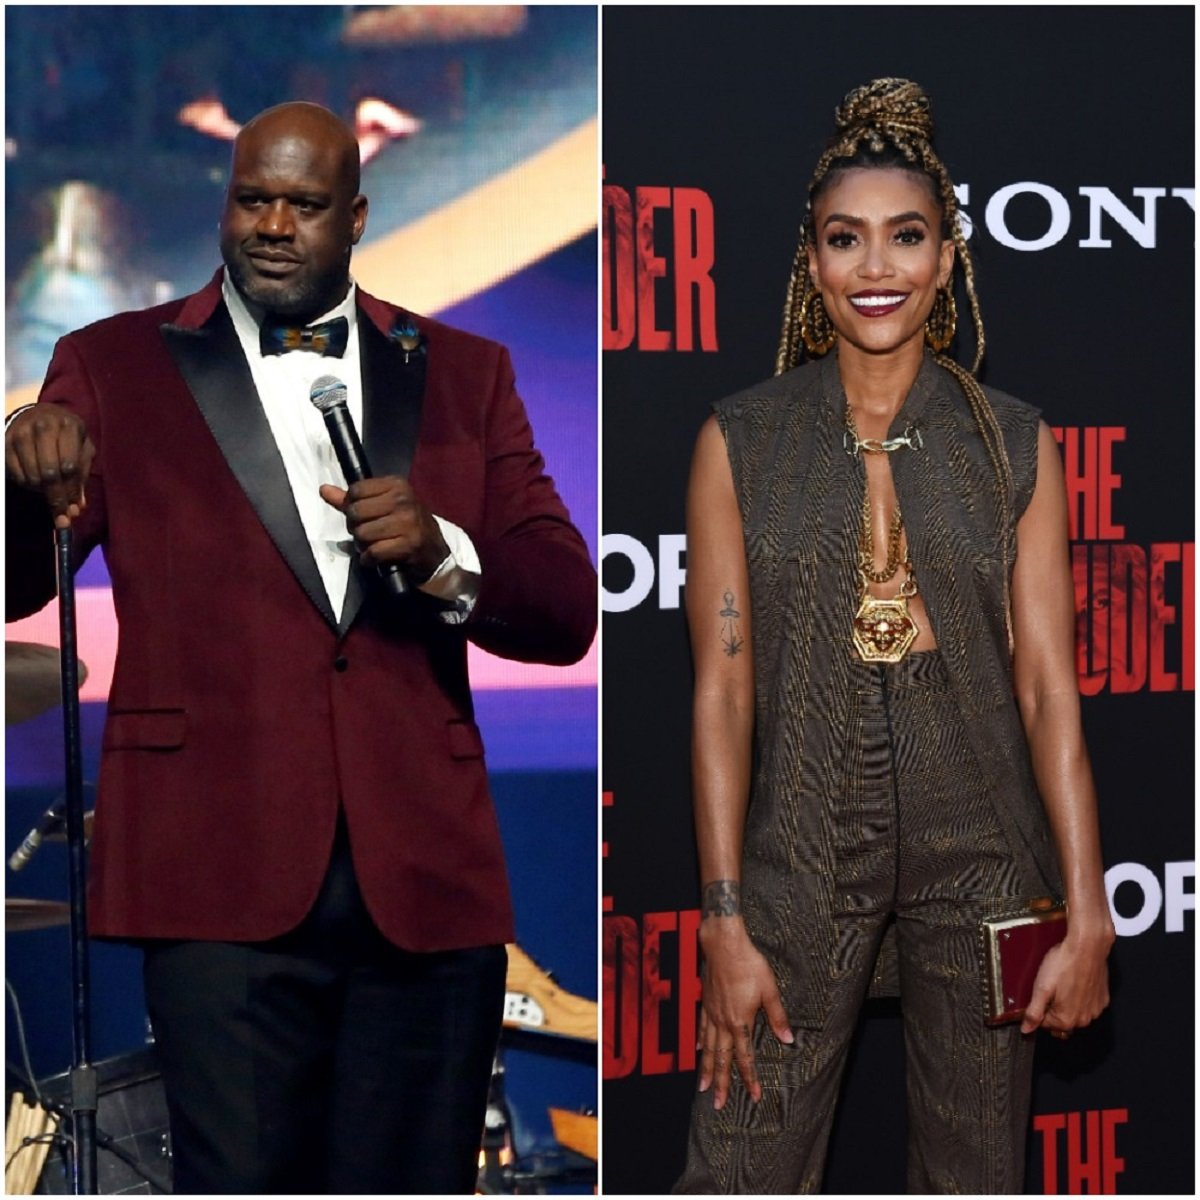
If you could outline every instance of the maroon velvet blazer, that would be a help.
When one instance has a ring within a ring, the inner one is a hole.
[[[79,413],[99,448],[75,540],[80,558],[101,543],[111,575],[120,636],[102,750],[89,894],[91,932],[103,937],[259,940],[296,927],[314,901],[328,863],[339,803],[345,810],[357,874],[367,906],[387,938],[404,948],[429,951],[511,941],[514,935],[502,852],[467,681],[466,639],[509,658],[565,664],[584,655],[595,631],[597,587],[586,547],[543,469],[503,346],[422,318],[412,318],[426,339],[426,356],[408,356],[388,334],[400,310],[359,292],[359,331],[364,391],[363,442],[375,474],[405,474],[426,506],[468,531],[484,569],[478,602],[468,622],[453,627],[437,619],[441,604],[419,593],[398,602],[355,566],[345,613],[331,612],[243,353],[220,295],[220,272],[203,290],[178,302],[109,318],[60,340],[40,397]],[[49,517],[41,497],[9,486],[9,619],[40,609],[55,592]]]

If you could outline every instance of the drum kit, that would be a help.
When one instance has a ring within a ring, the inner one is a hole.
[[[22,1067],[7,1066],[6,1081],[8,1112],[6,1135],[5,1184],[7,1194],[62,1193],[75,1190],[65,1155],[72,1129],[70,1072],[38,1082],[32,1069],[16,992],[10,982],[6,987],[13,1007]],[[34,718],[61,704],[63,671],[58,647],[15,641],[5,641],[5,724],[10,725]],[[71,905],[66,901],[5,896],[6,933],[25,933],[71,925]],[[65,797],[59,797],[9,859],[10,870],[21,871],[44,841],[65,841]],[[110,1174],[106,1175],[100,1191],[117,1192]],[[76,658],[77,682],[82,683],[87,670]],[[84,820],[84,838],[91,838],[91,813]],[[106,1067],[105,1076],[112,1074],[110,1064],[97,1064],[98,1070]]]
[[[511,1120],[504,1094],[505,1052],[509,1046],[571,1056],[594,1063],[598,1034],[598,1003],[566,991],[516,943],[507,946],[508,962],[502,1035],[494,1061],[479,1166],[476,1194],[544,1194],[554,1186],[595,1189],[597,1181],[598,1117],[550,1107],[548,1111],[558,1148],[553,1152],[518,1157],[514,1152]]]
[[[502,1034],[494,1062],[479,1162],[477,1194],[544,1194],[552,1188],[595,1189],[597,1177],[597,1117],[552,1107],[548,1110],[558,1150],[520,1157],[514,1148],[512,1120],[505,1094],[505,1052],[508,1047],[541,1050],[594,1062],[598,1031],[597,1002],[567,992],[516,943],[508,946],[508,970]],[[166,1106],[151,1044],[144,1048],[97,1063],[98,1190],[100,1194],[169,1194],[171,1166]],[[5,1194],[72,1194],[68,1139],[57,1130],[69,1128],[70,1072],[36,1081],[25,1056],[25,1070],[9,1067]],[[59,655],[55,647],[6,642],[6,725],[27,720],[60,704]],[[62,900],[6,897],[6,933],[21,933],[69,925],[71,907]],[[64,825],[53,809],[41,821],[24,860],[15,853],[9,864],[18,870],[42,841],[65,841]],[[91,812],[85,815],[85,835],[91,839]]]

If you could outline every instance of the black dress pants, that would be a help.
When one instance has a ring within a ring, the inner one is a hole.
[[[366,910],[356,883],[344,828],[340,827],[333,858],[319,898],[301,927],[280,938],[258,943],[164,941],[144,944],[146,996],[157,1045],[170,1118],[176,1193],[472,1194],[492,1061],[500,1028],[507,961],[503,945],[429,954],[401,951],[380,935]]]

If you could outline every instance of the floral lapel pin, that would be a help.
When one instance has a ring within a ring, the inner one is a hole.
[[[390,340],[398,345],[404,354],[406,364],[413,355],[424,357],[427,352],[427,340],[414,323],[411,317],[405,314],[398,314],[389,333]]]

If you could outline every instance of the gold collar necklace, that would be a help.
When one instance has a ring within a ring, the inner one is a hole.
[[[890,439],[859,438],[850,408],[847,403],[846,418],[848,427],[843,435],[843,445],[846,452],[853,458],[861,452],[874,453],[891,453],[902,448],[923,449],[923,440],[919,428],[914,424],[908,425],[900,436]]]

